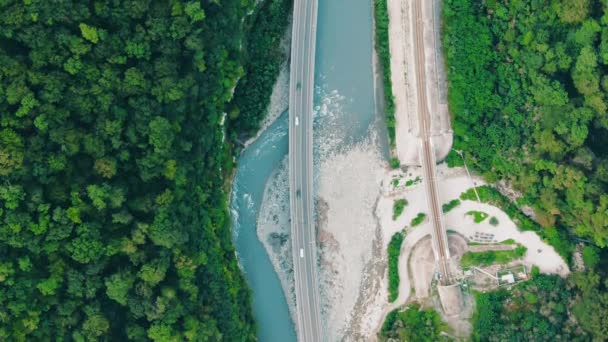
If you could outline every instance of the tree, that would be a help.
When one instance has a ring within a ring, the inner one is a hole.
[[[97,29],[84,23],[80,23],[79,27],[81,31],[82,36],[87,40],[95,44],[98,43],[99,39],[97,31]]]
[[[142,280],[151,285],[149,286],[154,286],[161,282],[165,278],[166,272],[169,266],[168,260],[164,259],[157,259],[150,263],[143,265],[138,275]]]
[[[559,4],[559,8],[558,12],[560,19],[566,23],[580,23],[587,17],[589,9],[589,0],[561,0]]]
[[[588,268],[593,269],[597,266],[600,260],[600,257],[596,249],[590,246],[585,246],[582,251],[582,254],[583,260],[585,264]]]
[[[151,121],[149,125],[150,131],[149,140],[150,144],[154,146],[154,151],[159,154],[164,155],[168,152],[174,139],[174,135],[170,124],[168,120],[163,117],[156,117]]]
[[[572,77],[576,87],[582,95],[590,95],[599,92],[599,76],[596,71],[597,65],[597,58],[594,49],[586,45],[581,51],[577,59]]]
[[[222,113],[240,109],[243,99],[236,100],[234,90],[246,66],[255,85],[257,66],[279,68],[277,51],[287,23],[290,1],[272,0],[259,6],[255,1],[188,2],[112,1],[54,2],[26,1],[3,5],[0,20],[0,148],[0,249],[4,258],[0,260],[0,340],[114,340],[118,341],[168,337],[177,340],[256,340],[247,287],[239,269],[229,232],[226,186],[233,172],[234,140],[222,138],[239,136],[246,131],[237,125],[221,125]],[[256,100],[269,98],[271,86],[256,91]],[[264,73],[264,85],[273,85],[276,75]],[[243,46],[259,47],[261,53],[248,55]],[[254,22],[264,22],[264,31],[254,26]],[[251,119],[248,125],[257,126],[260,118]]]
[[[127,304],[127,298],[128,292],[132,289],[135,279],[133,275],[126,271],[121,271],[123,272],[113,274],[105,280],[106,292],[109,298],[117,302],[123,306]]]

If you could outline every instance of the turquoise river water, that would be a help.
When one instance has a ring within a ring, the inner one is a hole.
[[[374,89],[372,59],[372,9],[370,0],[319,0],[315,78],[316,87],[315,98],[316,115],[315,120],[315,145],[317,160],[320,152],[318,146],[324,139],[321,135],[330,134],[334,137],[331,144],[333,150],[343,149],[368,137],[372,129],[378,128],[374,107]],[[230,205],[234,230],[234,237],[239,260],[253,294],[253,310],[259,329],[259,340],[287,342],[296,340],[294,325],[289,313],[285,296],[276,273],[264,248],[256,234],[256,225],[266,183],[269,177],[281,164],[288,150],[287,113],[283,113],[256,141],[243,151],[238,160],[237,172],[234,180]]]

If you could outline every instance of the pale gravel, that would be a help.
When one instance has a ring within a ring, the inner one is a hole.
[[[359,320],[354,309],[365,287],[366,265],[372,261],[372,252],[377,224],[373,210],[380,191],[380,184],[383,174],[381,157],[376,144],[370,141],[365,141],[342,153],[337,154],[320,163],[318,195],[328,204],[326,223],[320,228],[323,234],[330,235],[336,243],[332,246],[322,248],[320,277],[325,327],[330,342],[342,339],[347,334],[358,335],[358,327],[349,325],[354,320],[365,321],[369,318]]]

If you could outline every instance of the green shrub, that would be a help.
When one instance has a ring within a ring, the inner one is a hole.
[[[399,200],[395,200],[393,206],[393,220],[396,220],[403,212],[408,203],[406,199],[397,199]]]
[[[493,226],[497,226],[499,224],[499,220],[494,216],[493,215],[490,219],[489,223]]]
[[[401,246],[403,242],[404,238],[403,234],[399,232],[393,235],[389,243],[388,248],[388,266],[389,288],[389,302],[394,302],[398,297],[398,290],[400,281],[399,276],[398,262],[399,260]]]
[[[442,205],[442,209],[443,213],[446,213],[450,211],[461,204],[461,201],[458,199],[454,199],[449,202]]]
[[[413,218],[410,225],[413,227],[420,225],[425,219],[426,218],[426,214],[424,213],[418,213],[416,217]]]
[[[534,265],[533,265],[530,272],[531,277],[534,278],[540,275],[540,268],[538,266]]]
[[[400,160],[396,157],[392,157],[390,160],[390,166],[392,169],[396,169],[400,168],[401,164],[400,165]]]
[[[486,219],[489,215],[487,213],[479,211],[470,211],[466,213],[466,215],[470,215],[474,217],[474,222],[476,223],[480,223]]]
[[[413,185],[421,183],[422,179],[420,176],[417,176],[415,179],[411,180],[407,180],[405,184],[407,186],[405,187],[413,186]]]

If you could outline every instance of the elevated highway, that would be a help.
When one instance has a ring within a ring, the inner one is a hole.
[[[296,304],[296,318],[298,341],[321,341],[323,337],[320,320],[319,289],[317,265],[316,231],[313,213],[314,207],[313,178],[313,105],[315,49],[316,42],[317,0],[294,0],[290,76],[289,115],[289,176],[291,227]]]

